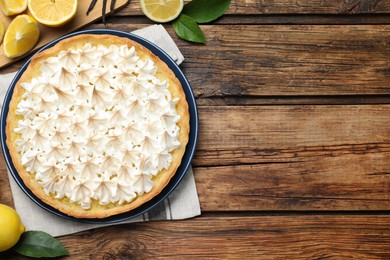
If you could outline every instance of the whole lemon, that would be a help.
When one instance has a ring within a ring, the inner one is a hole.
[[[17,243],[20,238],[21,234],[25,231],[25,228],[21,222],[20,218],[17,212],[12,208],[4,204],[0,204],[0,252],[5,251],[12,247]]]

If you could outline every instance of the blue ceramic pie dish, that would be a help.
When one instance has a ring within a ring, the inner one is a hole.
[[[133,34],[121,31],[108,29],[96,29],[94,30],[86,30],[72,33],[57,39],[51,42],[39,50],[39,52],[51,47],[62,40],[70,37],[82,34],[108,34],[128,38],[144,46],[166,63],[180,81],[184,90],[189,107],[190,119],[190,128],[189,141],[187,145],[186,150],[181,163],[177,171],[163,191],[151,200],[137,208],[127,212],[101,219],[83,219],[71,217],[48,205],[42,201],[30,191],[24,183],[13,165],[6,142],[6,120],[9,109],[9,105],[15,85],[25,71],[31,60],[31,58],[26,62],[15,76],[6,94],[1,112],[0,133],[1,142],[3,154],[8,168],[15,181],[28,197],[38,205],[44,209],[58,216],[75,221],[89,223],[116,223],[134,218],[150,210],[164,200],[177,186],[183,178],[189,168],[195,151],[198,135],[198,113],[194,95],[188,81],[183,73],[176,63],[160,48],[146,39]]]

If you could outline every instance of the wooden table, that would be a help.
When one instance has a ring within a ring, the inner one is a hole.
[[[207,45],[192,44],[178,39],[170,24],[164,25],[186,58],[181,67],[191,83],[199,105],[200,127],[200,138],[193,164],[202,211],[202,216],[187,220],[132,224],[102,228],[59,238],[69,249],[73,259],[140,259],[157,258],[178,259],[203,257],[208,258],[269,258],[292,259],[300,258],[319,259],[325,258],[390,259],[390,20],[390,1],[373,0],[300,0],[248,1],[238,0],[232,2],[228,13],[216,22],[201,26],[207,37]],[[129,31],[153,24],[141,14],[138,1],[134,0],[114,16],[107,19],[107,28]],[[13,204],[7,178],[0,178],[0,203]],[[3,158],[0,162],[1,175],[6,176],[6,167]],[[106,28],[103,24],[97,22],[87,28]],[[11,71],[20,67],[21,62],[1,71]]]

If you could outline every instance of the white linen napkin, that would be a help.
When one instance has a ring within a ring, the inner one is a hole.
[[[35,230],[44,231],[54,236],[60,236],[100,227],[114,224],[91,224],[72,221],[55,215],[43,209],[32,201],[19,187],[9,172],[8,175],[13,196],[15,207],[21,218],[22,222],[25,226],[27,230]],[[185,176],[172,194],[166,198],[166,200],[148,212],[136,218],[127,221],[116,223],[115,224],[119,224],[155,220],[174,220],[190,218],[201,214],[200,206],[193,174],[191,166]],[[179,65],[184,59],[184,58],[172,39],[162,25],[153,25],[142,29],[134,31],[133,33],[145,38],[159,46]],[[5,94],[16,72],[0,75],[0,104],[2,105]]]

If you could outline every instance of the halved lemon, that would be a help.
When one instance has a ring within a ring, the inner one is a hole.
[[[140,0],[141,8],[143,12],[147,17],[153,21],[163,23],[171,21],[178,17],[182,10],[184,5],[183,0]]]
[[[62,25],[70,21],[75,15],[77,10],[78,2],[77,0],[28,0],[28,8],[34,18],[39,22],[45,25],[53,27],[57,27]]]
[[[26,10],[27,6],[27,0],[0,0],[0,6],[3,12],[6,16],[10,16],[15,15],[21,13]]]
[[[9,58],[13,58],[21,56],[29,51],[34,47],[37,42],[39,38],[39,26],[37,21],[30,16],[25,14],[22,14],[13,19],[5,33],[3,46],[4,50],[4,55]]]

